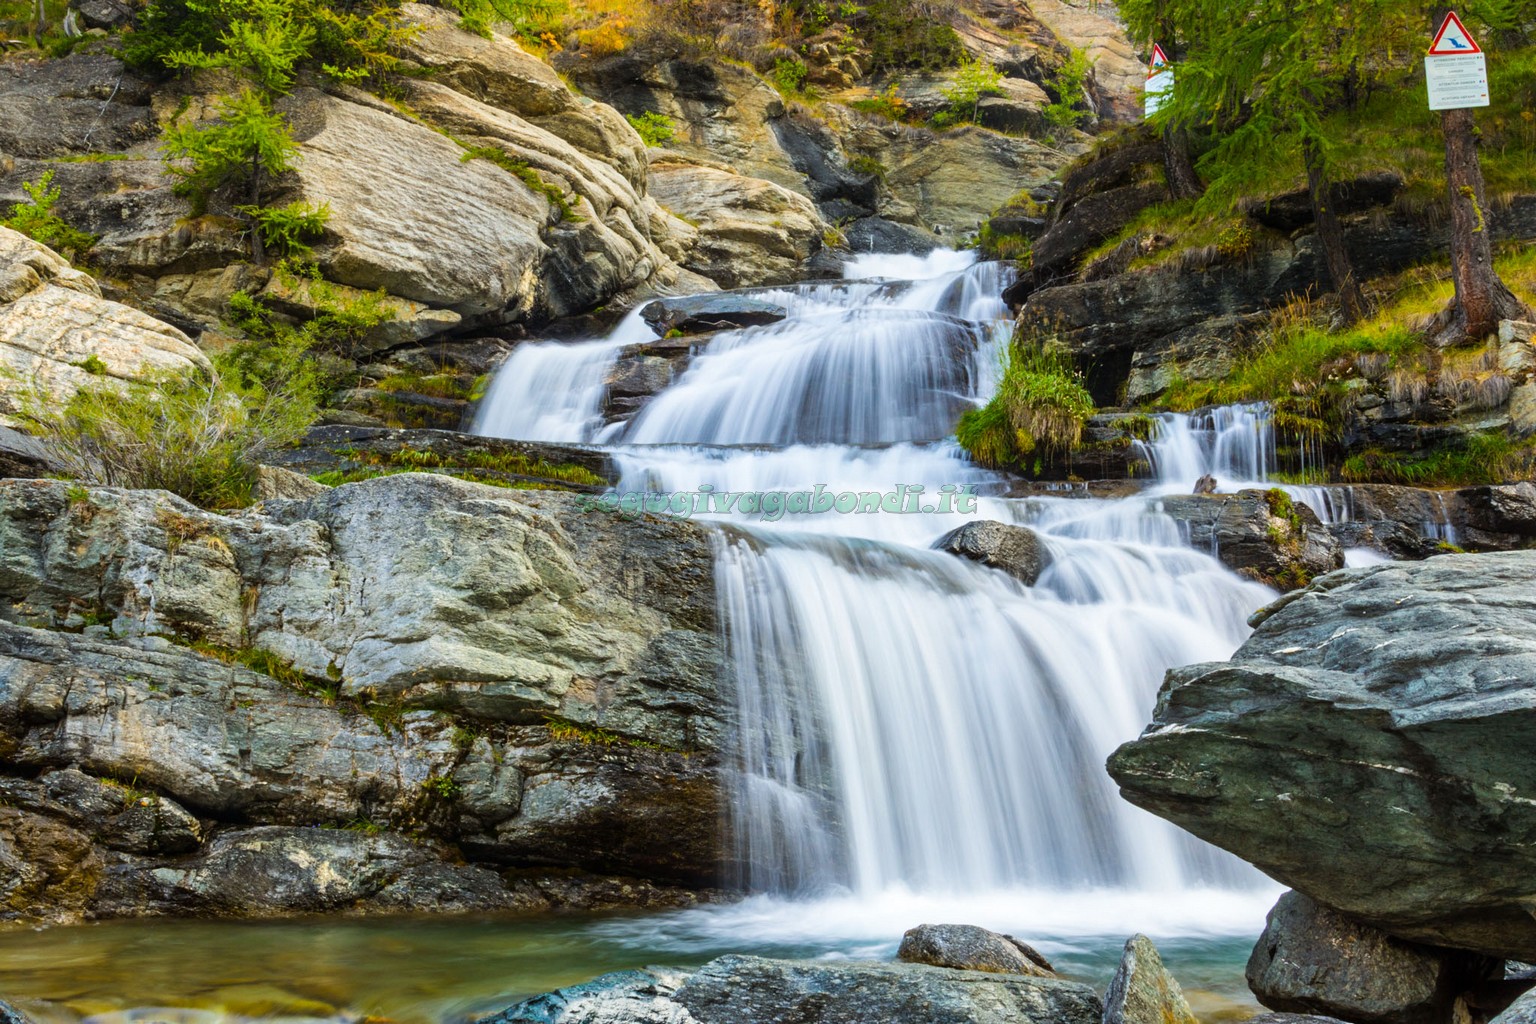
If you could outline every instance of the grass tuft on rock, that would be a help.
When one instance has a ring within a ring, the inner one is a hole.
[[[1008,361],[994,396],[981,408],[966,411],[956,428],[957,440],[978,464],[995,469],[1032,469],[1038,473],[1044,459],[1069,453],[1080,442],[1084,423],[1095,410],[1093,400],[1066,356],[1051,351],[1038,341],[1017,339],[1009,347]]]

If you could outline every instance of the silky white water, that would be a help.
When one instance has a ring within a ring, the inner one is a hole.
[[[479,418],[480,431],[529,439],[612,443],[625,490],[739,492],[814,488],[859,492],[922,485],[922,503],[935,504],[943,486],[972,488],[979,496],[973,513],[701,513],[735,527],[717,536],[717,592],[737,691],[737,780],[728,811],[738,846],[733,879],[756,897],[729,907],[687,912],[668,927],[686,935],[738,928],[788,939],[808,931],[846,945],[931,919],[964,919],[1033,935],[1044,926],[1066,934],[1256,932],[1276,887],[1241,863],[1120,800],[1103,766],[1107,754],[1143,729],[1167,667],[1227,657],[1246,635],[1245,616],[1275,595],[1184,544],[1177,524],[1157,511],[1156,494],[1188,490],[1206,472],[1231,480],[1264,480],[1274,450],[1261,409],[1239,407],[1204,421],[1165,416],[1149,452],[1158,480],[1147,496],[1115,501],[1062,498],[1002,499],[1003,480],[965,460],[950,436],[960,412],[991,394],[1010,327],[1000,296],[1009,271],[948,251],[928,258],[863,257],[848,272],[859,279],[758,292],[790,313],[780,324],[715,334],[695,354],[685,372],[628,423],[602,424],[601,379],[637,335],[633,317],[604,341],[517,349],[500,374]],[[1034,587],[930,547],[943,533],[977,517],[1029,524],[1048,544],[1051,561]]]

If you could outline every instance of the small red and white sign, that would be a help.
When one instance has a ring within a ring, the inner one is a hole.
[[[1152,54],[1148,67],[1147,78],[1144,90],[1144,116],[1150,117],[1173,96],[1174,78],[1169,59],[1159,44],[1154,43]]]
[[[1485,55],[1454,11],[1450,11],[1435,35],[1425,60],[1426,82],[1430,110],[1462,109],[1489,106],[1490,100]]]
[[[1449,10],[1428,51],[1428,56],[1448,56],[1474,54],[1479,54],[1483,52],[1454,11]]]

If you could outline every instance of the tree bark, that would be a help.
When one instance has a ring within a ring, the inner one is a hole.
[[[36,0],[35,7],[35,22],[32,36],[37,47],[42,48],[44,34],[46,26],[46,13],[45,0]]]
[[[1477,149],[1474,115],[1471,109],[1442,110],[1446,168],[1451,215],[1451,263],[1455,294],[1452,304],[1438,320],[1432,339],[1437,346],[1482,340],[1496,331],[1499,320],[1519,318],[1526,310],[1498,276],[1493,265],[1486,192]]]
[[[1360,320],[1366,314],[1367,304],[1354,273],[1345,244],[1341,222],[1332,206],[1328,183],[1323,172],[1321,156],[1312,141],[1303,141],[1303,152],[1318,242],[1321,246],[1331,281],[1338,295],[1343,323],[1347,326]]]
[[[1204,187],[1193,166],[1189,151],[1188,134],[1184,128],[1165,127],[1162,137],[1162,147],[1165,177],[1171,196],[1174,200],[1199,198],[1204,192]]]
[[[260,223],[253,214],[249,216],[250,226],[250,239],[253,264],[259,267],[265,265],[265,252]],[[259,153],[252,157],[252,167],[249,185],[249,204],[253,209],[260,206],[262,171]]]

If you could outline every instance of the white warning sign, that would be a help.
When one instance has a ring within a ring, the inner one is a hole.
[[[1490,100],[1485,55],[1455,13],[1451,10],[1446,16],[1435,36],[1425,59],[1426,79],[1430,110],[1446,110],[1489,106]]]
[[[1174,84],[1174,76],[1165,53],[1159,45],[1154,43],[1152,57],[1149,63],[1144,93],[1144,117],[1150,117],[1171,98]]]

